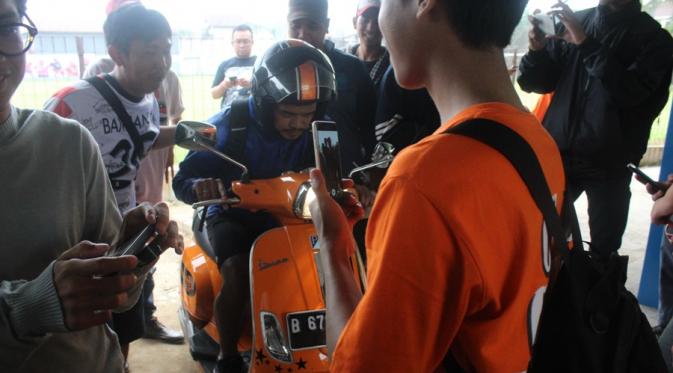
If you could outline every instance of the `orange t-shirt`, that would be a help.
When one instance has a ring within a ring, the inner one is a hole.
[[[442,361],[450,349],[462,367],[468,371],[487,372],[521,372],[526,370],[530,355],[530,338],[536,327],[549,264],[545,249],[542,216],[519,175],[506,158],[488,146],[467,137],[442,134],[451,126],[473,118],[491,119],[508,126],[526,139],[537,154],[549,185],[560,206],[564,188],[564,177],[560,155],[554,142],[533,115],[502,103],[488,103],[470,107],[428,137],[400,153],[383,180],[369,223],[367,237],[369,270],[367,291],[347,324],[336,347],[331,366],[332,372],[442,372]]]

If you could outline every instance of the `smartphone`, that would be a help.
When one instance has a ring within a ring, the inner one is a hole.
[[[551,15],[543,13],[532,14],[533,18],[538,21],[537,27],[546,35],[556,35],[556,30],[555,25],[556,27],[555,17]]]
[[[332,197],[336,199],[342,192],[341,183],[342,179],[342,175],[339,138],[336,123],[331,121],[313,121],[312,126],[313,142],[315,155],[316,167],[322,171],[326,182],[326,186]]]
[[[627,164],[627,168],[639,177],[637,180],[644,184],[649,184],[659,191],[665,191],[669,188],[666,184],[656,181],[651,178],[635,165],[631,163]]]
[[[137,267],[142,267],[150,263],[160,256],[163,251],[161,247],[156,240],[158,236],[154,225],[149,225],[142,230],[130,239],[118,247],[112,255],[116,256],[133,255],[138,258],[138,263]]]

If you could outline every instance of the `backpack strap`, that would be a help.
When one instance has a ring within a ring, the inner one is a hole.
[[[497,122],[484,119],[473,119],[454,126],[444,133],[453,134],[469,137],[491,147],[508,159],[525,183],[538,208],[542,212],[544,220],[553,238],[553,243],[554,256],[566,256],[569,252],[566,235],[564,231],[562,221],[555,207],[550,189],[546,180],[541,166],[535,153],[532,148],[519,134],[507,127]],[[574,243],[578,242],[579,236],[572,232]],[[564,206],[572,206],[572,204],[564,203]]]
[[[237,99],[232,102],[230,116],[230,129],[225,146],[224,153],[239,162],[244,162],[245,144],[246,146],[248,124],[250,120],[249,109],[249,102],[247,98],[245,99]]]
[[[100,93],[104,100],[108,103],[124,126],[134,145],[134,148],[132,158],[133,159],[138,161],[144,157],[145,153],[143,142],[137,128],[134,124],[132,119],[118,97],[113,91],[105,80],[112,79],[107,74],[102,77],[100,76],[93,76],[85,80],[95,88]]]

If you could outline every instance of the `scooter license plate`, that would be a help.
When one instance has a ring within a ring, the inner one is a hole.
[[[326,329],[325,310],[320,310],[316,311],[311,311],[292,313],[287,314],[286,318],[290,345],[291,350],[300,350],[323,347],[326,346]]]

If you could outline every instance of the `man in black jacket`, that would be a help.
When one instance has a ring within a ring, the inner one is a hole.
[[[645,152],[652,123],[667,101],[673,63],[673,39],[656,21],[642,11],[638,0],[600,0],[598,7],[575,13],[563,3],[556,4],[554,14],[560,23],[556,28],[557,35],[551,36],[544,35],[535,19],[531,18],[533,26],[529,34],[529,51],[522,59],[518,81],[524,91],[541,93],[556,92],[542,123],[556,141],[562,154],[567,176],[568,190],[575,199],[583,192],[587,192],[589,220],[593,250],[604,256],[619,249],[626,224],[631,193],[629,187],[631,176],[625,165],[630,162],[637,164]]]
[[[376,107],[376,95],[373,84],[363,63],[355,57],[335,48],[334,43],[324,39],[329,29],[328,6],[327,0],[289,0],[288,16],[289,36],[306,42],[321,50],[328,56],[332,63],[335,71],[338,95],[337,100],[328,107],[327,116],[337,123],[342,149],[341,153],[343,170],[345,175],[357,165],[362,165],[368,162],[375,143],[374,128],[374,118]]]

